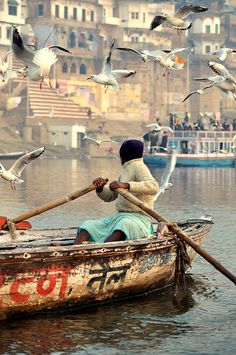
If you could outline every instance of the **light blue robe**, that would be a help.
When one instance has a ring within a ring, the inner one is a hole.
[[[90,236],[89,240],[98,243],[103,243],[115,230],[119,230],[123,232],[126,236],[126,240],[136,240],[144,238],[152,237],[154,234],[154,230],[151,222],[149,218],[139,213],[118,212],[114,214],[97,220],[89,220],[81,224],[81,225],[78,231],[82,230],[86,230]]]

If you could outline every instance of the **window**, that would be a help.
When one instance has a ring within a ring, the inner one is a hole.
[[[64,6],[64,19],[68,19],[68,7],[66,6]]]
[[[75,32],[73,32],[70,34],[69,41],[69,46],[70,48],[74,48],[76,45],[76,36]]]
[[[86,10],[84,9],[82,9],[82,21],[85,22],[86,22]]]
[[[215,24],[215,34],[219,34],[219,24]]]
[[[17,16],[17,8],[18,7],[9,5],[8,10],[8,14],[13,16]]]
[[[43,16],[44,14],[44,8],[43,4],[38,4],[38,16]]]
[[[81,64],[80,67],[80,74],[83,75],[87,74],[87,72],[85,64]]]
[[[135,43],[136,41],[136,43],[140,41],[139,40],[138,36],[134,36],[132,37],[131,38],[131,42]]]
[[[205,54],[207,54],[211,52],[211,46],[210,45],[206,45],[205,48]]]
[[[106,9],[104,7],[103,12],[103,16],[106,16]]]
[[[131,12],[131,19],[139,19],[139,13],[137,12]]]
[[[0,39],[2,36],[2,28],[0,26]]]
[[[62,67],[62,71],[63,73],[67,73],[68,71],[68,67],[67,63],[63,63]]]
[[[77,8],[73,8],[73,19],[76,20],[77,20]]]
[[[9,39],[11,38],[11,27],[7,27],[6,30],[6,38]]]
[[[77,68],[75,63],[72,63],[71,67],[71,71],[70,69],[71,73],[76,73],[77,72]]]
[[[113,7],[112,10],[112,17],[119,17],[119,7],[115,6],[117,7]]]
[[[90,16],[90,21],[93,22],[94,22],[94,11],[91,11]]]
[[[60,17],[59,12],[59,5],[55,5],[55,17],[58,18]]]
[[[84,33],[80,33],[78,37],[78,47],[81,48],[85,48],[86,46],[86,39]]]
[[[143,23],[147,22],[146,21],[146,13],[143,13]]]
[[[205,27],[205,31],[206,33],[210,33],[211,31],[211,26],[210,25],[206,25]]]

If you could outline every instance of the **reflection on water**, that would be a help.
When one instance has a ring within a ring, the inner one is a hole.
[[[153,294],[126,301],[103,305],[81,311],[66,312],[62,314],[42,314],[31,318],[17,319],[0,323],[0,354],[119,354],[123,353],[178,354],[232,354],[236,346],[235,334],[236,322],[235,299],[236,295],[235,286],[204,260],[199,255],[194,262],[191,274],[187,280],[187,293],[180,291],[175,300],[171,290],[166,290],[161,294]],[[198,217],[204,214],[211,214],[215,223],[204,243],[205,249],[232,272],[236,274],[236,252],[235,231],[236,219],[235,208],[236,189],[235,185],[236,169],[232,168],[209,169],[201,168],[176,168],[171,180],[175,186],[156,201],[155,207],[160,214],[172,220]],[[120,169],[119,159],[94,159],[82,161],[77,160],[42,159],[27,167],[23,173],[24,183],[19,185],[16,192],[11,190],[8,183],[0,180],[0,191],[1,195],[0,214],[9,217],[14,217],[36,207],[88,186],[96,176],[108,177],[110,181],[118,177]],[[34,228],[48,227],[77,226],[86,218],[97,218],[114,212],[114,203],[104,203],[97,198],[94,191],[85,196],[33,218],[32,223]],[[164,169],[153,169],[153,173],[159,182]]]
[[[127,301],[118,303],[106,304],[81,311],[75,311],[65,314],[54,315],[42,314],[35,317],[8,321],[7,324],[0,325],[1,351],[7,353],[11,350],[11,354],[24,353],[25,349],[25,344],[27,341],[27,353],[38,354],[47,354],[56,351],[67,353],[77,350],[86,349],[92,346],[94,349],[101,348],[103,344],[112,349],[122,350],[123,346],[123,339],[128,337],[133,350],[139,350],[140,346],[145,348],[150,348],[155,344],[162,343],[165,338],[177,336],[193,330],[191,325],[176,321],[177,317],[189,311],[196,303],[194,299],[194,294],[196,291],[203,294],[207,292],[206,287],[200,280],[194,280],[191,276],[187,276],[187,288],[186,292],[180,291],[175,299],[172,289],[165,290],[160,294],[155,293]],[[48,332],[50,328],[50,337]],[[37,339],[34,337],[37,333]]]

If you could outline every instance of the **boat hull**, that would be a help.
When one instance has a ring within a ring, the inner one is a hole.
[[[192,154],[177,154],[176,166],[183,167],[236,167],[236,155],[232,154],[226,156],[220,155],[216,155],[198,154],[200,155]],[[170,159],[170,155],[165,153],[159,153],[155,154],[144,154],[144,162],[149,166],[165,166]]]
[[[101,244],[91,244],[80,246],[56,246],[19,248],[13,252],[14,246],[8,245],[9,250],[0,253],[0,318],[4,319],[17,315],[29,314],[40,311],[80,307],[114,299],[121,299],[163,288],[172,284],[174,279],[176,253],[177,247],[173,238],[159,238],[155,240],[147,239],[134,242],[121,242]],[[210,226],[194,231],[191,236],[196,243],[200,244],[209,230]],[[187,247],[191,262],[195,256],[195,252],[191,247]]]

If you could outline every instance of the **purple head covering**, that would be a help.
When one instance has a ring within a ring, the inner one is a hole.
[[[125,161],[129,161],[133,159],[142,158],[143,155],[144,145],[142,141],[134,139],[129,139],[131,140],[125,140],[122,144],[119,151],[120,157]]]

